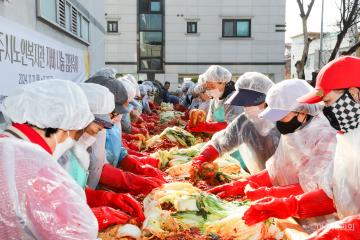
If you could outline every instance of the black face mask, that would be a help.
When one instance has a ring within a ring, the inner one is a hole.
[[[297,116],[299,115],[295,115],[291,120],[292,121],[287,122],[283,122],[279,121],[276,122],[276,126],[280,133],[284,135],[295,132],[302,124],[302,122],[298,121]]]
[[[324,107],[323,109],[323,113],[328,120],[330,124],[335,130],[340,131],[341,129],[340,125],[336,117],[335,113],[333,113],[333,107],[329,106],[330,107]]]
[[[358,127],[360,123],[360,104],[356,102],[347,90],[335,103],[328,107],[324,107],[323,112],[333,128],[344,133],[346,133]]]

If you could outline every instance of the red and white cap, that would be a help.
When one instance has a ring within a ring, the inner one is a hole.
[[[299,98],[297,102],[304,103],[313,104],[322,101],[323,97],[327,95],[330,91],[340,89],[345,89],[353,87],[360,87],[360,58],[351,56],[345,56],[334,60],[325,65],[320,71],[317,77],[316,86],[314,91]]]

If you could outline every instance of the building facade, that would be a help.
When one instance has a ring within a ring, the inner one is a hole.
[[[319,55],[320,51],[320,32],[310,32],[308,37],[312,39],[309,48],[308,57],[306,63],[304,67],[304,71],[306,80],[312,80],[312,73],[319,70],[326,64],[327,64],[337,40],[337,32],[330,32],[324,33],[323,38],[323,49],[321,53],[321,59]],[[296,79],[297,74],[295,65],[297,61],[301,60],[302,55],[304,46],[303,34],[292,37],[291,52],[291,77]],[[339,56],[342,52],[348,50],[351,46],[357,42],[357,37],[356,39],[353,33],[349,33],[343,40],[341,44],[337,55]],[[360,51],[356,51],[353,55],[360,56]]]
[[[167,81],[171,82],[173,90],[186,78],[196,78],[211,65],[216,64],[224,66],[232,72],[235,78],[248,71],[257,71],[268,75],[276,81],[283,79],[284,72],[285,30],[285,0],[187,0],[183,1],[173,0],[105,0],[105,17],[107,24],[107,32],[105,42],[105,55],[106,65],[113,67],[121,74],[130,73],[136,75],[140,80],[153,78],[162,82]]]
[[[0,16],[23,26],[27,29],[38,32],[73,48],[88,52],[90,68],[90,75],[105,65],[105,55],[104,36],[105,32],[104,5],[104,0],[89,1],[87,0],[0,0]]]
[[[16,86],[52,78],[59,78],[79,82],[84,80],[105,65],[105,49],[104,38],[105,34],[104,1],[102,0],[0,0],[0,59],[1,81],[0,88],[0,103]],[[4,125],[4,120],[0,111],[0,130]]]

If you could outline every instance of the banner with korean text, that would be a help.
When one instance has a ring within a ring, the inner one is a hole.
[[[27,84],[32,82],[55,78],[70,80],[76,82],[83,82],[89,73],[88,52],[64,44],[45,35],[8,20],[0,16],[0,102],[16,87],[23,84]]]

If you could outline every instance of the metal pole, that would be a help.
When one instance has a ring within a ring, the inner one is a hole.
[[[323,44],[323,23],[324,7],[324,0],[322,0],[321,20],[321,24],[320,41],[320,46],[318,62],[318,69],[322,68],[321,67],[322,58]]]

